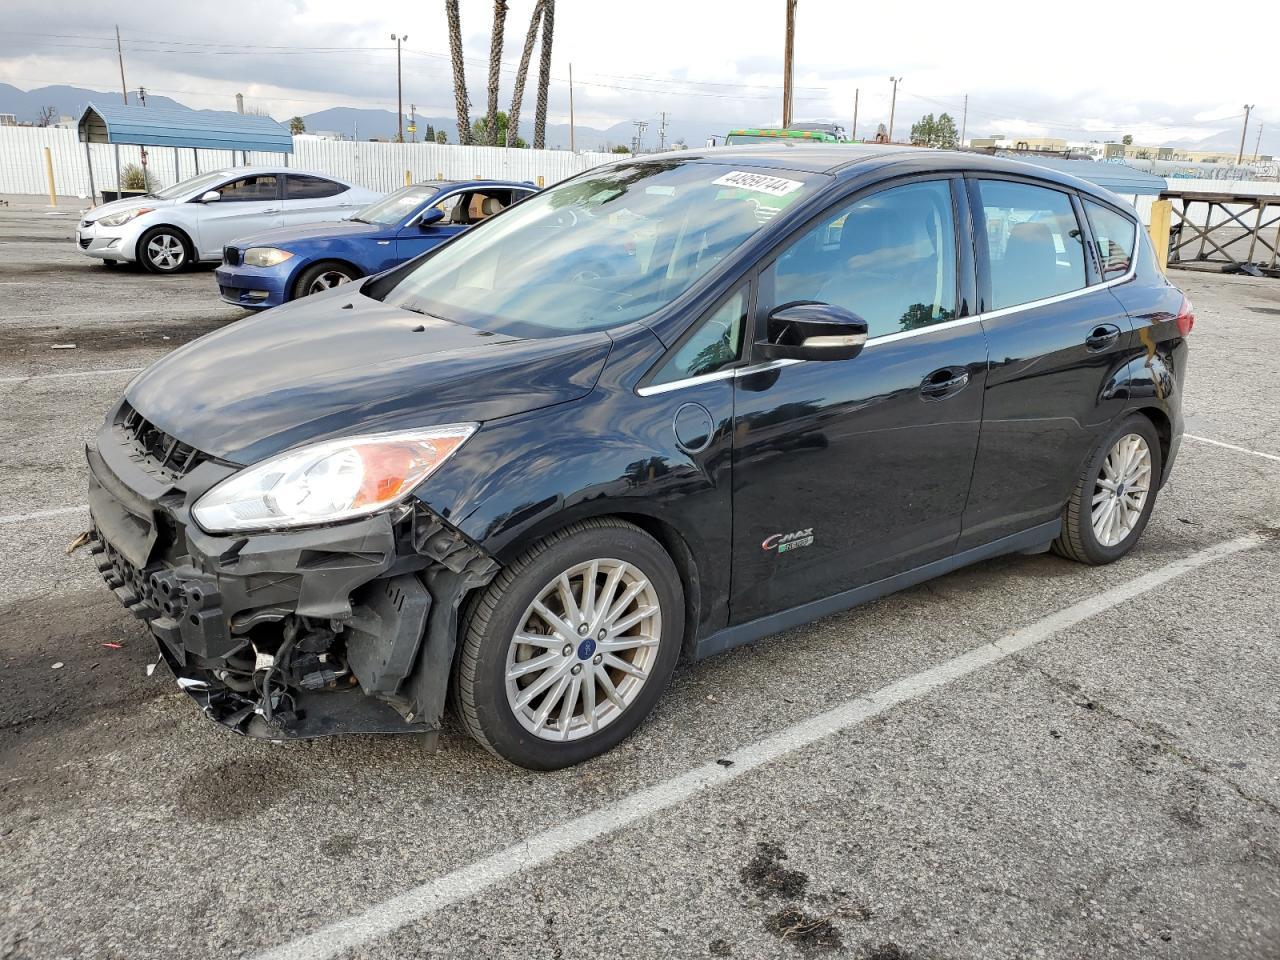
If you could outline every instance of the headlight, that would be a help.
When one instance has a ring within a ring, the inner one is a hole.
[[[243,260],[244,265],[259,267],[269,267],[277,265],[293,257],[293,253],[282,249],[267,247],[252,247],[244,251]]]
[[[143,207],[120,212],[98,220],[98,224],[109,227],[113,227],[120,226],[139,216],[153,211],[153,208],[147,208]]]
[[[214,533],[304,526],[334,522],[375,513],[401,500],[449,458],[476,429],[477,424],[454,424],[429,429],[353,437],[313,444],[287,452],[244,469],[213,487],[198,500],[191,512],[201,528]]]

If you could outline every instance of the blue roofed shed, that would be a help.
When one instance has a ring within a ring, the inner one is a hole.
[[[78,122],[79,139],[87,143],[104,143],[290,154],[293,150],[292,137],[286,128],[271,118],[225,111],[202,111],[129,105],[98,105],[90,102]]]
[[[91,196],[95,191],[92,160],[89,154],[89,143],[116,144],[116,196],[120,196],[120,167],[118,146],[122,144],[146,147],[171,147],[174,152],[174,170],[178,169],[178,149],[192,149],[199,173],[199,154],[194,152],[201,149],[240,152],[242,157],[249,152],[281,153],[286,157],[293,152],[293,138],[286,128],[269,117],[226,111],[204,111],[135,105],[100,105],[90,102],[78,121],[78,138],[84,143],[89,173]],[[108,197],[108,191],[102,190],[103,198]]]
[[[1168,188],[1166,180],[1149,172],[1132,167],[1124,163],[1069,159],[1026,154],[1016,151],[1002,151],[998,155],[1051,169],[1077,177],[1107,189],[1120,196],[1158,196]]]

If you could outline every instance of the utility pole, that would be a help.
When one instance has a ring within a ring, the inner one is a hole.
[[[1260,121],[1255,142],[1255,148],[1252,161],[1257,162],[1259,154],[1261,137],[1265,123]]]
[[[962,116],[962,121],[959,146],[963,148],[965,141],[965,133],[967,125],[967,116],[968,94],[964,95],[964,104]]]
[[[573,70],[571,62],[568,66],[569,90],[569,109],[570,129],[569,136],[571,153],[576,152],[575,143],[574,120]]]
[[[648,121],[637,120],[633,122],[636,132],[633,138],[633,154],[639,154],[643,143],[643,137],[648,125]]]
[[[1251,112],[1255,105],[1244,104],[1244,124],[1243,125],[1239,151],[1237,161],[1237,165],[1242,164],[1245,139],[1247,132],[1248,123]]]
[[[786,0],[786,18],[785,33],[782,128],[789,128],[792,120],[792,81],[795,13],[798,0]]]
[[[890,79],[893,85],[893,90],[891,102],[891,111],[888,132],[888,142],[893,143],[893,132],[896,107],[896,94],[898,85],[903,78],[891,76]]]
[[[128,95],[123,62],[122,49],[119,28],[116,24],[116,31],[117,49],[121,80],[123,101],[125,105],[128,105]]]
[[[146,94],[145,87],[140,86],[138,89],[138,95],[141,106],[144,107],[146,106]]]
[[[407,42],[407,35],[399,35],[392,33],[389,38],[396,42],[397,66],[397,142],[403,143],[403,115],[402,92],[401,49],[402,42]]]
[[[668,115],[664,110],[660,115],[659,142],[659,152],[663,152],[666,147],[666,130],[668,121],[667,119]]]
[[[851,142],[856,142],[856,133],[858,120],[859,104],[859,89],[855,89],[855,93],[852,128],[850,138]]]

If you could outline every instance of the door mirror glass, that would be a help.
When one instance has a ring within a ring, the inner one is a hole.
[[[219,201],[221,198],[221,193],[215,190],[211,190],[204,193],[200,198],[200,203],[209,203]]]
[[[769,315],[767,323],[768,342],[757,344],[756,354],[767,359],[838,360],[852,359],[861,352],[867,340],[868,326],[865,320],[841,306],[816,302],[796,302],[779,306]]]
[[[438,223],[444,219],[444,212],[437,207],[432,207],[422,213],[418,221],[418,225],[420,229],[425,229],[433,225]]]

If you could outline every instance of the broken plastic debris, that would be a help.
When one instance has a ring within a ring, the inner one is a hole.
[[[104,642],[100,645],[110,649],[117,650],[122,649],[123,644],[118,642]]]
[[[155,669],[158,665],[158,663],[152,663],[147,665],[145,671],[147,676],[149,677],[153,675]]]
[[[76,344],[72,343],[65,344],[53,344],[50,349],[59,350],[65,350],[76,349]]]
[[[52,664],[52,669],[56,670],[64,667],[64,663],[59,661]]]
[[[91,531],[85,531],[76,537],[66,548],[66,554],[70,555],[83,546],[91,539]]]

